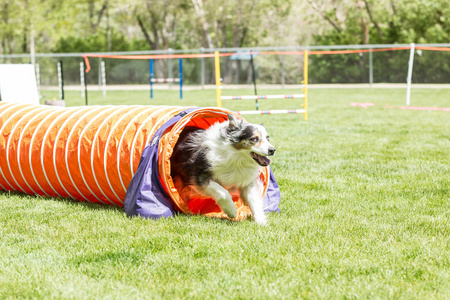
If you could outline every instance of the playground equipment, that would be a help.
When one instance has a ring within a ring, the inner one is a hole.
[[[154,59],[150,59],[149,61],[150,83],[150,96],[152,100],[153,98],[153,84],[156,83],[164,83],[179,82],[180,99],[182,99],[183,95],[182,90],[183,85],[182,68],[182,60],[183,59],[179,58],[178,68],[179,73],[179,77],[177,78],[155,78],[154,73]]]
[[[251,51],[250,53],[252,68],[253,82],[255,89],[255,95],[241,96],[222,96],[222,86],[220,72],[220,57],[219,52],[216,51],[214,56],[215,58],[215,70],[216,92],[217,106],[222,108],[222,100],[255,100],[255,106],[256,110],[252,111],[238,111],[237,113],[242,115],[247,114],[268,114],[291,113],[304,113],[304,120],[307,120],[308,116],[308,51],[303,51],[304,59],[304,77],[302,89],[303,94],[279,95],[257,95],[255,73],[253,63],[253,54]],[[303,99],[303,108],[284,110],[267,110],[259,111],[259,104],[258,100],[262,100],[265,99]]]
[[[214,123],[225,121],[232,112],[222,108],[204,108],[161,106],[98,106],[65,108],[0,102],[0,189],[54,197],[69,197],[75,200],[124,206],[127,214],[153,218],[171,216],[174,211],[224,218],[226,216],[212,199],[198,196],[189,185],[185,185],[179,178],[172,178],[170,172],[170,157],[179,135],[186,126],[194,126],[206,129]],[[265,202],[268,210],[277,210],[279,199],[279,192],[270,169],[266,166],[260,175],[264,185]],[[235,192],[233,196],[238,212],[237,219],[245,219],[251,212]]]

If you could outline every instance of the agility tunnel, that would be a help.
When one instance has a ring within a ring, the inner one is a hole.
[[[170,217],[176,212],[222,218],[228,218],[212,199],[196,194],[192,187],[183,183],[179,178],[172,178],[170,173],[171,167],[170,157],[179,135],[187,125],[205,129],[217,122],[227,121],[227,114],[237,114],[222,108],[204,108],[165,106],[90,106],[65,108],[0,102],[0,189],[52,197],[63,197],[95,203],[121,206],[129,216],[138,215],[149,218]],[[266,166],[260,175],[264,185],[264,203],[265,211],[277,211],[280,198],[279,190],[270,168]],[[238,193],[231,193],[238,212],[237,220],[246,219],[252,212],[240,198]]]

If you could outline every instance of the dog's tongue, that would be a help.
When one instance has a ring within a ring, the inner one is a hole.
[[[251,155],[254,160],[261,166],[268,166],[270,163],[270,159],[267,158],[267,157],[259,155],[253,152],[252,151]]]
[[[267,166],[270,164],[270,159],[268,159],[268,158],[264,156],[260,156],[260,160],[259,161],[263,163],[260,165]]]

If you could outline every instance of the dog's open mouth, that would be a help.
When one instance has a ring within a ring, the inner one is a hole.
[[[251,152],[250,154],[251,156],[259,165],[264,167],[269,165],[270,163],[270,159],[269,159],[265,156],[260,155],[255,153],[256,152]]]

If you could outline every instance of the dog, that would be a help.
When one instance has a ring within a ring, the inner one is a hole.
[[[229,114],[228,121],[216,123],[206,130],[195,127],[185,127],[181,134],[174,148],[171,160],[171,177],[179,176],[185,184],[192,185],[198,193],[214,199],[216,203],[229,218],[234,219],[237,213],[236,208],[229,191],[238,189],[241,198],[251,209],[254,220],[257,224],[264,225],[268,222],[264,212],[262,195],[264,186],[259,177],[260,171],[271,163],[268,156],[273,156],[277,150],[269,141],[269,136],[264,126],[250,123]]]

